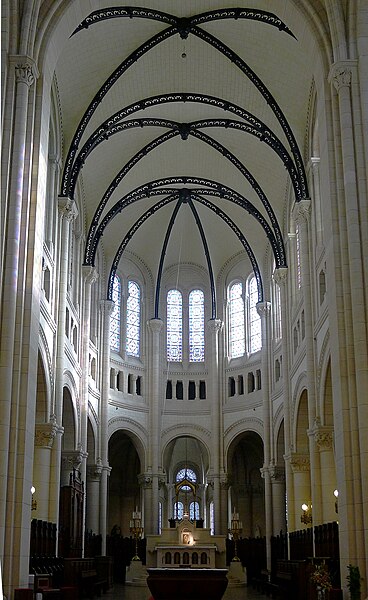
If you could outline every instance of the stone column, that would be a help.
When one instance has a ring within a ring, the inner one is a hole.
[[[152,477],[151,473],[143,473],[138,476],[138,482],[140,486],[141,490],[142,513],[143,519],[144,535],[150,534],[149,527],[152,522],[152,495]]]
[[[321,496],[322,502],[321,519],[320,523],[325,523],[335,521],[337,517],[335,510],[335,498],[333,492],[337,488],[334,456],[333,449],[333,431],[332,427],[320,427],[314,428],[314,437],[316,445],[319,451],[320,465]],[[315,525],[320,524],[315,521]]]
[[[294,205],[294,220],[298,224],[300,245],[300,253],[302,286],[304,305],[305,330],[306,363],[307,381],[308,403],[308,413],[309,431],[313,426],[316,416],[319,417],[319,409],[316,400],[316,393],[315,386],[316,376],[314,350],[314,338],[311,281],[311,266],[309,228],[310,221],[311,203],[309,199],[304,199]],[[315,523],[319,522],[321,509],[320,482],[318,479],[318,469],[316,469],[316,464],[317,456],[313,436],[309,435],[309,446],[311,473],[312,494],[311,499],[313,504]]]
[[[82,267],[83,284],[83,305],[81,325],[81,361],[80,359],[82,373],[81,380],[80,405],[81,405],[80,426],[80,446],[83,452],[83,459],[80,467],[81,475],[81,479],[84,483],[85,489],[85,494],[87,494],[86,476],[87,470],[87,460],[88,454],[87,450],[88,444],[87,438],[88,424],[88,408],[89,394],[88,390],[89,382],[89,355],[90,333],[91,295],[91,287],[98,277],[95,267],[87,266]],[[85,531],[86,505],[86,501],[84,501],[83,514],[83,532]],[[82,543],[84,549],[84,535]]]
[[[46,191],[47,195],[47,199],[45,215],[46,220],[45,241],[52,257],[54,257],[55,229],[55,222],[56,218],[55,213],[55,202],[54,200],[57,196],[57,186],[58,178],[57,176],[61,165],[59,156],[54,155],[49,157],[48,170],[48,186]]]
[[[102,348],[100,380],[101,382],[101,392],[99,408],[100,425],[99,432],[99,444],[100,458],[102,466],[100,492],[100,527],[99,531],[102,537],[102,555],[106,555],[107,518],[108,504],[107,506],[108,496],[108,477],[111,470],[108,463],[108,421],[109,399],[110,369],[110,317],[114,307],[114,302],[107,300],[103,300],[100,305],[102,316]]]
[[[220,522],[221,532],[226,535],[228,528],[228,518],[229,496],[229,488],[230,486],[227,474],[222,474],[220,478],[220,485],[221,505]]]
[[[285,472],[284,468],[274,466],[269,467],[269,473],[272,489],[272,508],[273,516],[272,520],[273,524],[273,528],[272,535],[276,536],[280,534],[281,530],[285,534],[287,530],[286,521],[286,501],[285,478]]]
[[[45,521],[50,521],[49,509],[50,497],[50,479],[51,451],[55,437],[57,433],[58,427],[54,419],[47,423],[40,423],[36,424],[35,433],[35,447],[33,473],[33,485],[36,489],[34,498],[37,502],[37,508],[34,517]]]
[[[368,478],[365,460],[360,461],[359,456],[368,457],[368,437],[366,433],[368,374],[368,346],[366,322],[367,306],[363,267],[365,263],[364,246],[366,239],[363,200],[359,195],[357,178],[362,163],[358,158],[362,153],[361,139],[354,129],[355,116],[353,102],[359,93],[358,83],[357,62],[353,60],[345,60],[333,64],[328,79],[337,92],[338,118],[336,122],[336,134],[341,144],[340,153],[336,160],[342,168],[339,173],[343,180],[339,182],[340,224],[340,250],[346,258],[342,265],[341,285],[344,295],[344,319],[338,319],[339,314],[335,315],[337,344],[331,355],[332,375],[335,368],[342,375],[335,385],[339,385],[336,395],[342,405],[335,409],[336,463],[340,492],[339,503],[340,556],[343,564],[349,562],[360,565],[361,573],[365,573],[368,555],[368,511],[364,509],[368,504]],[[367,590],[365,580],[362,587],[363,595]],[[345,392],[339,397],[342,384]]]
[[[281,325],[282,333],[282,367],[283,389],[284,428],[285,446],[285,474],[286,488],[288,499],[288,530],[294,529],[295,521],[292,482],[292,474],[290,460],[290,455],[292,447],[290,413],[290,385],[289,364],[290,346],[289,348],[290,333],[288,328],[289,318],[289,308],[287,282],[288,268],[279,268],[274,271],[273,277],[276,283],[280,288]]]
[[[263,432],[264,454],[264,467],[260,470],[265,483],[265,509],[266,543],[267,569],[271,570],[271,546],[272,524],[272,493],[270,477],[268,469],[271,461],[272,435],[272,407],[270,395],[270,361],[269,357],[271,336],[270,323],[270,317],[271,305],[268,301],[267,302],[257,303],[257,311],[261,318],[262,346],[261,357],[262,355],[262,388],[263,410]]]
[[[99,458],[95,464],[87,465],[87,484],[88,494],[86,497],[86,529],[91,530],[94,534],[98,534],[100,531],[100,488],[101,476],[103,468],[102,462]],[[104,555],[105,551],[102,551],[102,555]]]
[[[310,466],[309,456],[298,453],[293,453],[291,457],[291,466],[293,474],[294,506],[294,512],[295,516],[294,529],[298,530],[307,526],[311,526],[312,524],[304,525],[306,524],[301,523],[300,518],[302,514],[302,504],[304,503],[308,504],[311,500]]]
[[[73,469],[79,471],[82,462],[85,456],[80,447],[76,450],[66,450],[62,452],[61,459],[61,464],[60,487],[71,485],[70,484],[70,476],[73,472]]]
[[[211,340],[209,347],[209,355],[210,375],[209,382],[210,386],[209,395],[211,406],[211,425],[213,481],[214,522],[215,534],[224,534],[225,530],[222,529],[221,516],[221,500],[220,477],[223,473],[223,435],[222,412],[222,396],[220,392],[219,363],[219,335],[223,327],[223,322],[218,319],[213,319],[208,322],[208,327],[210,332]]]
[[[150,374],[150,380],[148,396],[150,400],[149,425],[149,459],[148,466],[151,466],[152,471],[151,482],[151,492],[152,496],[151,507],[151,518],[148,524],[145,517],[146,529],[146,533],[157,534],[158,528],[159,479],[161,475],[160,455],[161,445],[161,419],[162,401],[163,395],[161,387],[162,375],[160,371],[160,337],[163,324],[160,319],[152,319],[148,321],[148,326],[151,333]]]
[[[14,345],[15,341],[18,280],[21,275],[20,270],[22,250],[20,243],[22,224],[24,217],[24,202],[28,205],[29,200],[23,196],[28,192],[26,179],[27,143],[27,122],[29,109],[30,89],[38,75],[36,64],[27,56],[11,56],[9,60],[10,85],[14,88],[13,111],[13,121],[16,125],[12,133],[12,150],[10,156],[10,175],[9,179],[7,232],[4,247],[3,289],[6,300],[2,307],[0,350],[0,378],[1,382],[0,397],[0,520],[0,556],[4,557],[2,566],[5,586],[11,579],[10,574],[13,570],[11,558],[4,558],[12,552],[9,546],[11,541],[6,541],[6,523],[10,518],[9,529],[13,528],[12,516],[7,508],[8,488],[9,482],[13,483],[13,479],[8,479],[9,460],[16,453],[10,451],[9,443],[11,442],[10,416],[15,400],[13,393],[14,361]],[[24,483],[30,491],[30,472]],[[30,512],[31,496],[27,490],[28,502]],[[4,593],[8,594],[8,590],[4,589]],[[29,538],[29,531],[25,534]],[[23,501],[18,497],[18,502]]]

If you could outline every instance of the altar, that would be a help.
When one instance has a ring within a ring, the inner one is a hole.
[[[226,536],[220,535],[211,535],[210,529],[196,526],[196,522],[194,522],[185,517],[173,527],[166,528],[162,528],[161,535],[147,535],[147,551],[146,555],[147,567],[165,568],[165,569],[182,567],[197,569],[202,568],[213,569],[226,567]]]

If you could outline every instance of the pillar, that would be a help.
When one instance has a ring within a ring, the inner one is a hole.
[[[337,520],[337,516],[335,510],[335,502],[334,491],[337,487],[334,455],[333,446],[333,431],[332,427],[320,427],[314,429],[314,435],[316,446],[319,452],[321,491],[322,506],[321,523],[331,522]],[[315,525],[319,524],[315,519],[314,521]]]
[[[310,461],[308,455],[297,453],[292,453],[291,458],[291,464],[293,475],[294,505],[294,512],[295,516],[294,527],[297,530],[307,526],[311,526],[311,524],[307,525],[301,523],[302,508],[301,507],[303,503],[309,504],[311,500],[310,468]]]
[[[106,554],[107,519],[108,505],[108,479],[111,469],[108,463],[108,417],[109,399],[110,377],[110,317],[114,307],[114,302],[109,300],[105,300],[100,303],[100,307],[102,315],[102,349],[100,378],[101,382],[101,393],[99,407],[99,416],[100,420],[99,437],[98,443],[102,468],[101,471],[100,494],[99,519],[99,529],[102,539],[102,555]]]
[[[35,446],[33,472],[33,485],[36,490],[33,498],[37,501],[37,509],[32,517],[42,520],[52,522],[49,514],[50,498],[50,479],[51,457],[51,452],[54,440],[57,433],[58,427],[54,419],[47,423],[40,423],[36,424],[35,433]]]
[[[214,520],[214,529],[215,534],[225,534],[225,524],[221,524],[221,500],[220,477],[223,473],[223,435],[222,412],[222,397],[220,393],[219,358],[219,335],[223,327],[223,322],[218,319],[213,319],[208,322],[208,327],[210,334],[209,356],[210,374],[209,383],[210,385],[209,396],[211,407],[211,422],[212,452],[213,484]]]
[[[286,523],[286,510],[285,477],[285,472],[284,468],[273,466],[269,467],[269,473],[272,490],[272,522],[273,528],[272,535],[275,536],[279,535],[281,531],[285,534],[287,530]]]
[[[83,454],[83,459],[80,467],[81,473],[81,479],[84,483],[85,494],[83,510],[83,532],[85,529],[86,509],[87,479],[87,460],[88,454],[87,450],[88,444],[87,436],[88,426],[88,408],[89,394],[88,390],[89,382],[89,356],[90,334],[91,302],[91,288],[93,283],[97,280],[98,274],[94,267],[88,266],[82,266],[83,285],[83,306],[81,324],[81,361],[80,359],[82,373],[81,380],[80,403],[81,407],[80,422],[80,444]],[[84,535],[83,537],[83,549],[84,547]]]
[[[91,530],[94,534],[98,534],[100,531],[100,485],[103,466],[101,460],[97,460],[95,464],[87,465],[87,486],[88,494],[86,498],[86,530]],[[106,553],[102,551],[102,556]]]
[[[148,321],[148,325],[151,335],[151,351],[149,357],[150,362],[149,365],[150,370],[149,385],[149,390],[147,396],[150,400],[149,413],[149,452],[148,467],[151,467],[151,511],[150,520],[146,525],[146,533],[157,534],[158,530],[159,481],[161,474],[160,456],[161,446],[161,417],[163,392],[162,385],[162,375],[160,367],[160,340],[163,323],[160,319],[152,319]],[[147,510],[147,503],[145,505]]]

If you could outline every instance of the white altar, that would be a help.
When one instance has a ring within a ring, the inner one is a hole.
[[[224,568],[226,565],[226,536],[222,536],[218,535],[212,536],[209,529],[197,527],[195,523],[184,517],[175,527],[163,528],[161,535],[147,535],[147,551],[146,555],[147,567],[172,568],[184,567],[197,568]]]

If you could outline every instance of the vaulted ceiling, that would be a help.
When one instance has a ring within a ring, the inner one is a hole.
[[[240,253],[244,253],[259,280],[259,298],[262,299],[262,269],[267,252],[273,251],[277,266],[286,266],[284,246],[286,203],[292,199],[298,201],[308,196],[304,164],[304,148],[315,51],[305,20],[292,1],[240,2],[235,9],[230,2],[192,0],[181,2],[149,0],[121,8],[117,3],[94,3],[98,8],[82,14],[59,59],[56,70],[63,129],[65,159],[61,194],[74,197],[78,183],[82,183],[88,231],[84,263],[94,265],[97,248],[102,247],[109,273],[113,274],[125,252],[134,254],[144,261],[158,285],[164,269],[178,263],[191,263],[207,269],[212,287],[225,264]]]

